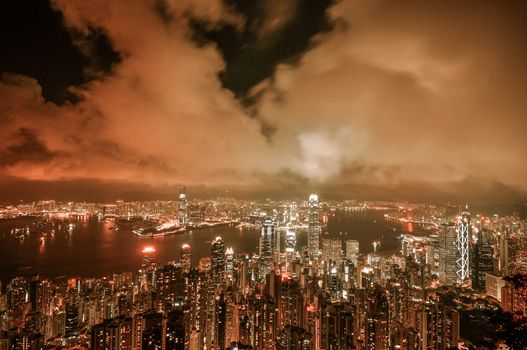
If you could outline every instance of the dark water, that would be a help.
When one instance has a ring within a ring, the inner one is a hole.
[[[114,272],[135,270],[140,267],[142,256],[141,251],[144,246],[151,245],[156,248],[156,258],[159,263],[179,259],[179,248],[185,241],[191,244],[194,265],[202,257],[210,255],[210,241],[217,236],[221,236],[225,241],[227,247],[232,246],[235,253],[247,252],[251,253],[257,251],[259,231],[252,229],[239,229],[234,226],[217,227],[196,231],[191,234],[184,234],[155,238],[140,238],[128,230],[112,230],[113,223],[99,222],[96,217],[82,220],[69,220],[76,225],[71,233],[58,232],[52,237],[48,236],[41,245],[40,236],[36,233],[20,242],[8,234],[12,228],[31,224],[36,219],[24,218],[0,221],[0,279],[5,281],[19,275],[30,276],[38,274],[49,277],[68,276],[100,276]],[[382,240],[381,251],[392,251],[398,248],[398,242],[396,238],[403,227],[384,221],[382,212],[363,211],[352,213],[339,213],[329,216],[326,230],[329,234],[321,237],[339,238],[343,240],[352,239],[359,240],[361,252],[372,251],[372,241]],[[297,231],[297,248],[307,244],[307,232]],[[397,233],[392,228],[397,228]]]

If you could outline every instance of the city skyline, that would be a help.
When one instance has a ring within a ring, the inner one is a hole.
[[[199,350],[204,349],[229,350],[334,350],[492,349],[505,346],[518,350],[526,347],[525,330],[527,310],[527,219],[514,215],[485,215],[466,207],[456,211],[444,206],[396,202],[326,201],[313,193],[300,200],[272,200],[248,201],[225,198],[197,200],[181,186],[178,198],[172,201],[96,203],[44,201],[0,207],[0,272],[0,346],[4,348],[37,349]],[[47,259],[54,259],[53,274],[45,273]],[[20,266],[13,245],[24,258],[23,263],[35,266]],[[114,264],[123,258],[130,261],[123,265]],[[13,267],[11,271],[3,270],[6,262]],[[244,239],[248,245],[238,245]],[[66,266],[73,263],[73,271]]]
[[[90,200],[167,198],[182,184],[204,196],[230,193],[238,197],[301,196],[306,188],[327,198],[345,198],[499,203],[526,200],[525,129],[525,41],[524,3],[483,1],[476,4],[453,2],[404,3],[398,6],[386,1],[257,1],[250,5],[235,1],[90,1],[56,1],[4,3],[2,36],[6,45],[0,61],[1,91],[0,200],[39,199]]]

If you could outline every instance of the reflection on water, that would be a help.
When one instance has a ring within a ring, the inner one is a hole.
[[[49,277],[67,275],[98,276],[113,272],[139,269],[141,262],[141,250],[146,245],[153,245],[156,249],[156,258],[159,263],[179,259],[179,247],[185,242],[191,245],[194,265],[202,256],[208,256],[210,252],[210,241],[217,236],[222,236],[228,246],[232,246],[235,253],[245,252],[250,253],[257,251],[259,234],[257,230],[231,226],[215,227],[173,236],[150,238],[137,237],[129,229],[114,230],[113,224],[99,221],[94,217],[68,221],[74,224],[72,230],[57,230],[53,235],[49,234],[41,242],[41,235],[34,233],[21,241],[8,234],[13,227],[32,224],[35,219],[27,218],[0,221],[0,279],[5,280],[21,274],[27,276],[39,274]],[[394,224],[383,221],[383,213],[365,211],[356,213],[338,213],[329,216],[327,226],[322,237],[339,238],[343,240],[354,239],[359,240],[362,252],[372,251],[372,241],[381,240],[380,251],[390,251],[398,249],[397,232],[394,232]],[[297,232],[297,248],[307,244],[307,232]],[[285,233],[281,233],[283,241]]]

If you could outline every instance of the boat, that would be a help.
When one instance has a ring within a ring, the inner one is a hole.
[[[155,227],[150,227],[140,228],[136,230],[133,230],[133,233],[141,237],[152,237],[163,236],[180,233],[184,233],[187,229],[186,225],[181,226],[175,221],[170,221],[159,225]]]

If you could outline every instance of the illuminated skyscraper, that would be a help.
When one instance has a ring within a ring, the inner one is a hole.
[[[335,262],[340,263],[342,256],[342,241],[338,239],[333,239],[324,238],[322,241],[322,245],[321,254],[324,261],[329,262],[330,260]]]
[[[229,281],[232,282],[233,278],[234,270],[234,256],[233,249],[232,247],[228,247],[225,254],[226,258],[226,275]]]
[[[186,282],[181,265],[179,264],[169,264],[156,269],[156,294],[157,310],[167,310],[177,305],[181,305],[185,297],[185,288]]]
[[[187,200],[186,196],[185,187],[181,185],[180,190],[178,206],[178,216],[179,224],[181,225],[185,225],[188,223],[187,216]]]
[[[222,287],[225,281],[225,244],[222,238],[218,236],[212,241],[211,250],[211,275],[213,284],[215,288]]]
[[[296,233],[293,231],[287,231],[286,233],[285,244],[285,257],[286,261],[285,270],[289,275],[292,271],[292,262],[294,258],[296,250]]]
[[[369,297],[370,304],[368,308],[369,309],[367,314],[365,331],[366,345],[365,349],[372,350],[384,350],[389,348],[389,306],[388,301],[384,293],[380,290],[375,290],[374,294]]]
[[[275,228],[273,222],[270,220],[265,220],[262,224],[262,226],[259,244],[259,254],[261,258],[269,260],[273,258],[273,253],[275,249]]]
[[[321,232],[320,217],[320,206],[318,196],[315,194],[311,194],[309,198],[308,227],[308,249],[309,257],[312,259],[318,258],[320,252],[320,248],[319,241]]]
[[[349,240],[347,241],[346,242],[346,258],[352,262],[356,268],[357,266],[359,250],[359,242],[355,240]]]
[[[493,258],[494,249],[481,230],[477,231],[477,241],[473,244],[473,248],[472,279],[472,288],[476,290],[485,290],[485,275],[494,273],[494,263]]]
[[[265,220],[262,224],[262,226],[259,244],[260,266],[260,279],[264,279],[271,269],[273,261],[273,255],[275,248],[275,228],[273,222],[270,220]]]
[[[456,239],[456,227],[454,223],[443,223],[441,226],[441,231],[439,232],[438,239],[439,265],[438,272],[439,281],[444,284],[449,285],[455,284],[457,280],[456,267],[456,256],[457,252]]]
[[[142,273],[142,284],[144,288],[148,290],[154,285],[155,279],[156,262],[155,261],[155,252],[156,252],[155,248],[151,246],[147,246],[142,250],[143,256],[143,260],[141,269]]]
[[[293,231],[287,231],[286,234],[286,243],[285,241],[286,246],[285,249],[286,253],[294,253],[296,248],[296,233]]]
[[[458,218],[457,233],[456,243],[457,251],[457,258],[456,262],[457,266],[457,271],[456,271],[459,283],[464,283],[469,277],[469,250],[470,224],[470,215],[467,210]]]
[[[190,271],[191,265],[191,248],[189,244],[185,243],[181,245],[180,254],[180,262],[183,269],[183,272],[187,273]]]
[[[163,314],[155,312],[149,312],[142,315],[141,326],[142,331],[140,337],[141,345],[141,349],[157,349],[161,350],[163,342]]]

